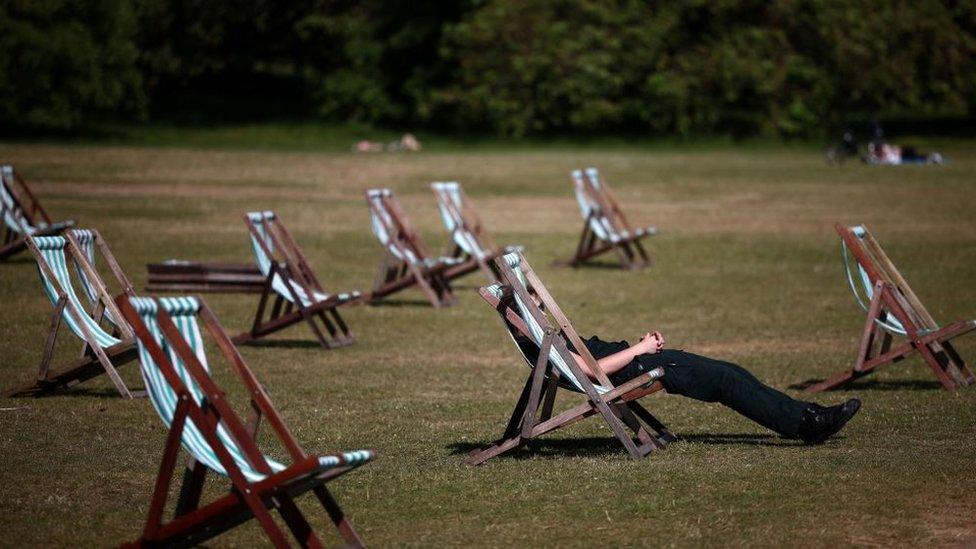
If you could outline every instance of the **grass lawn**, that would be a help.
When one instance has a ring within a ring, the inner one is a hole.
[[[381,250],[369,230],[362,190],[371,186],[391,186],[433,250],[447,243],[428,182],[453,178],[461,181],[499,243],[519,243],[581,334],[632,340],[650,328],[665,332],[670,346],[739,362],[776,388],[803,397],[791,384],[832,374],[851,363],[864,317],[846,289],[833,222],[867,223],[937,319],[945,321],[976,316],[976,221],[976,156],[971,141],[945,144],[950,165],[923,167],[826,166],[816,151],[799,148],[560,148],[432,150],[413,155],[101,145],[0,144],[0,161],[16,165],[53,214],[99,229],[138,288],[146,283],[145,263],[171,258],[250,261],[241,211],[274,208],[310,257],[325,286],[334,290],[369,289]],[[865,406],[848,428],[822,446],[808,447],[779,437],[721,407],[659,394],[644,401],[682,440],[642,461],[632,461],[596,418],[574,425],[524,450],[471,469],[460,464],[467,451],[500,435],[527,371],[494,314],[475,293],[482,276],[477,272],[458,282],[459,304],[441,311],[422,305],[417,291],[396,295],[388,305],[346,309],[358,344],[331,352],[319,350],[304,325],[241,351],[304,446],[312,453],[375,447],[378,460],[331,485],[367,542],[373,545],[784,545],[822,546],[840,543],[864,545],[976,544],[976,387],[946,394],[920,360],[913,357],[837,392],[812,397],[823,404],[859,396]],[[55,397],[0,401],[0,545],[108,545],[134,539],[141,531],[166,432],[146,400],[122,401],[104,376]],[[550,266],[572,252],[581,225],[567,173],[582,164],[600,166],[635,223],[657,224],[662,234],[647,241],[656,265],[642,273],[598,267],[574,270]],[[40,357],[50,311],[30,256],[0,265],[0,388],[29,379]],[[230,332],[245,328],[256,306],[256,295],[216,295],[205,297]],[[250,545],[264,541],[254,522],[213,540],[212,545]],[[962,356],[976,357],[976,336],[959,340]],[[135,363],[121,368],[130,384],[141,385]],[[77,354],[77,342],[65,340],[58,357]],[[226,490],[226,483],[212,481],[210,495]],[[312,516],[325,529],[324,512]],[[565,396],[556,406],[579,402]]]

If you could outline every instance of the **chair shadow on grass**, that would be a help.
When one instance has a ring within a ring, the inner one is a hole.
[[[34,258],[28,253],[30,252],[24,253],[23,252],[13,257],[9,257],[2,262],[8,265],[30,264],[34,264],[35,262]]]
[[[928,391],[941,389],[941,385],[938,381],[932,380],[887,380],[869,379],[867,380],[856,380],[836,389],[825,392],[821,394],[837,393],[839,394],[860,391],[900,391],[904,390],[919,391]],[[804,390],[822,381],[821,379],[810,379],[787,386],[794,390]]]
[[[384,299],[382,300],[374,301],[364,304],[369,307],[426,307],[430,308],[431,306],[430,302],[424,299]]]
[[[260,340],[250,341],[241,346],[248,347],[276,349],[306,349],[321,348],[320,344],[317,340],[311,339],[258,339]]]
[[[683,440],[688,442],[715,445],[734,445],[780,447],[794,447],[803,445],[802,441],[795,439],[788,439],[772,434],[730,433],[683,433],[678,438],[679,442]],[[844,437],[835,436],[831,438],[841,439]]]
[[[55,389],[48,392],[37,395],[30,395],[13,397],[8,400],[11,402],[24,402],[41,399],[66,398],[93,398],[110,400],[113,399],[118,399],[122,400],[122,397],[114,387],[93,388],[73,386],[65,388]],[[134,388],[130,387],[129,390],[136,398],[142,398],[147,395],[145,387],[140,387]]]
[[[596,270],[615,271],[628,272],[628,269],[623,268],[619,262],[609,261],[587,261],[574,266],[570,265],[568,261],[564,260],[554,260],[550,265],[550,267],[585,270]],[[635,269],[639,271],[643,269]],[[653,264],[648,266],[653,267]]]
[[[564,438],[548,437],[527,442],[522,448],[501,454],[496,457],[511,459],[529,459],[543,457],[571,457],[604,456],[608,454],[620,453],[626,456],[626,451],[618,441],[611,437],[592,437]],[[466,455],[473,450],[481,448],[490,443],[456,442],[447,446],[452,455]]]
[[[544,457],[587,457],[604,456],[608,454],[617,454],[626,455],[626,449],[613,437],[567,437],[565,438],[542,438],[527,442],[523,448],[501,454],[497,457],[516,459],[526,459]],[[726,433],[689,433],[677,435],[677,443],[686,442],[716,445],[733,445],[779,447],[794,447],[804,445],[801,441],[784,438],[771,434]],[[473,450],[484,447],[490,443],[456,442],[448,446],[452,455],[466,455]],[[831,439],[841,439],[844,437],[836,436]]]

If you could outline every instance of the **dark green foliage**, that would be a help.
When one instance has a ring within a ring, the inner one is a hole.
[[[146,105],[140,74],[136,67],[137,50],[133,41],[136,25],[130,3],[125,0],[9,0],[0,4],[0,123],[10,126],[28,126],[50,128],[70,128],[103,114],[128,115],[141,113]]]
[[[883,114],[922,117],[972,115],[976,94],[976,5],[971,1],[722,0],[640,1],[502,0],[449,2],[389,0],[127,0],[83,1],[84,8],[56,0],[43,0],[0,8],[0,112],[5,119],[25,124],[67,126],[87,121],[87,115],[123,108],[137,113],[147,95],[157,116],[197,111],[202,119],[233,118],[245,120],[285,116],[511,135],[549,134],[808,135],[851,119]]]
[[[457,127],[473,124],[511,135],[553,130],[596,131],[634,127],[660,133],[804,134],[847,113],[896,111],[965,112],[971,108],[976,87],[976,42],[973,9],[956,3],[850,2],[801,0],[770,2],[739,0],[669,2],[534,0],[518,2],[504,0],[489,3],[452,28],[447,43],[458,64],[457,78],[448,86],[434,92],[435,102],[445,108]]]

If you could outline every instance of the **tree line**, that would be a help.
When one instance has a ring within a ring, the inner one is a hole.
[[[681,135],[717,134],[799,136],[813,134],[851,114],[910,113],[921,115],[969,114],[976,100],[976,2],[963,0],[849,0],[459,0],[455,2],[383,0],[9,0],[0,4],[0,122],[11,127],[77,129],[106,120],[140,122],[183,111],[234,111],[239,117],[275,115],[513,136],[565,133]]]

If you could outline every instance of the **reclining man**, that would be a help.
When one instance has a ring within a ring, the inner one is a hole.
[[[658,332],[647,332],[636,345],[629,345],[626,341],[608,342],[594,336],[583,342],[614,386],[619,385],[643,373],[661,367],[665,370],[661,381],[667,393],[680,395],[706,402],[719,402],[751,420],[788,438],[798,438],[807,444],[819,444],[839,431],[859,411],[861,400],[853,398],[840,405],[826,407],[810,402],[799,401],[764,384],[741,366],[679,350],[664,348],[664,337]],[[516,340],[530,359],[538,356],[538,348],[526,338],[521,337]],[[596,377],[576,351],[570,348],[580,367],[591,379]]]

